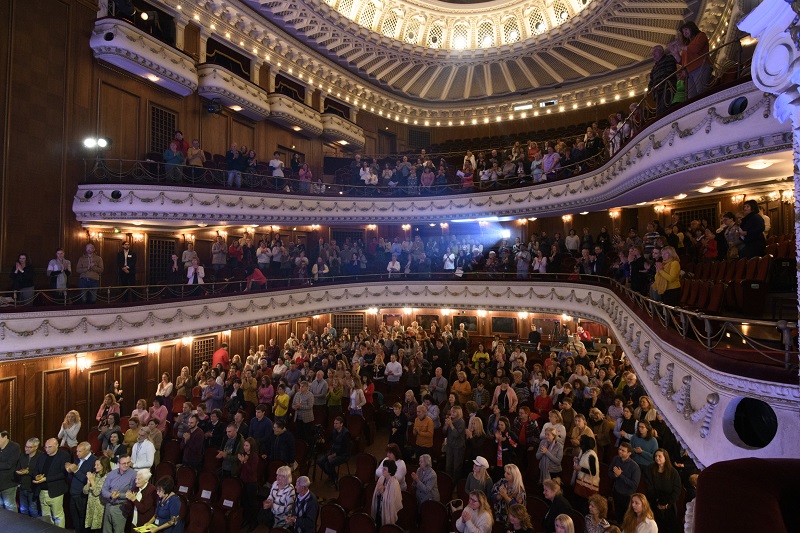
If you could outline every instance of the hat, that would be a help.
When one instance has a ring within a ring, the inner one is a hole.
[[[477,456],[473,461],[474,465],[479,466],[485,468],[489,468],[489,465],[488,460],[481,456]]]

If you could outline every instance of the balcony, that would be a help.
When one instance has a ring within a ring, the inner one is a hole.
[[[754,358],[747,362],[726,358],[723,349],[708,350],[693,327],[686,326],[684,312],[643,301],[621,287],[604,283],[562,281],[557,275],[546,281],[481,280],[479,284],[445,277],[431,280],[379,279],[369,283],[308,286],[251,293],[220,293],[213,297],[94,307],[48,311],[24,310],[0,314],[0,333],[5,359],[29,358],[56,354],[115,349],[318,314],[359,311],[372,307],[396,307],[474,309],[476,301],[486,311],[516,311],[525,309],[548,314],[566,314],[604,324],[625,353],[660,413],[701,466],[741,456],[744,448],[753,457],[798,456],[800,393],[796,371],[796,348],[786,349],[787,366],[771,364],[751,349]],[[733,430],[734,411],[741,398],[751,398],[768,404],[778,420],[777,435],[764,448],[751,449],[739,442]],[[714,330],[734,332],[734,322],[693,315],[701,332],[706,319],[712,320]],[[778,323],[778,327],[792,328],[796,325]]]
[[[323,125],[321,115],[319,112],[285,95],[278,93],[273,93],[269,95],[269,102],[272,121],[292,130],[305,137],[310,138],[315,138],[320,136],[323,131]]]
[[[270,109],[268,93],[257,86],[240,78],[224,68],[217,65],[207,63],[198,66],[197,70],[199,81],[198,91],[199,95],[210,100],[217,100],[223,105],[253,120],[259,121],[264,119],[270,115]]]
[[[719,176],[736,177],[729,188],[718,191],[726,194],[753,193],[776,190],[777,177],[791,176],[791,130],[772,115],[774,98],[756,89],[752,82],[746,82],[697,100],[652,123],[600,167],[578,176],[554,182],[462,193],[453,185],[443,187],[449,194],[422,191],[390,190],[386,187],[331,187],[310,201],[308,196],[264,190],[248,192],[190,187],[164,182],[144,185],[134,176],[88,176],[90,182],[79,186],[72,208],[81,222],[100,224],[118,220],[135,219],[160,225],[165,220],[207,222],[234,220],[249,223],[287,223],[313,220],[321,224],[444,222],[462,218],[556,216],[584,211],[597,211],[685,193],[693,194]],[[270,94],[270,118],[308,133],[313,126],[317,136],[324,130],[320,114],[284,95]],[[762,171],[744,168],[748,160],[768,156],[781,162]],[[749,101],[746,110],[730,116],[728,106],[742,96]],[[203,209],[188,209],[194,205]]]
[[[365,145],[365,138],[363,129],[355,124],[343,118],[336,115],[326,113],[321,115],[321,119],[323,127],[322,137],[326,139],[343,145],[347,144],[359,149]]]
[[[137,76],[143,77],[155,84],[181,96],[188,96],[198,89],[198,76],[194,60],[188,55],[165,44],[123,20],[110,18],[97,19],[90,41],[90,45],[96,58],[116,66]]]

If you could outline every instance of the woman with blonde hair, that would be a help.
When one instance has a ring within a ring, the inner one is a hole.
[[[662,303],[672,306],[677,306],[679,302],[681,289],[680,274],[681,267],[676,250],[672,246],[667,246],[661,249],[662,262],[656,262],[655,265],[656,270],[653,288],[659,295]]]
[[[475,491],[480,491],[484,493],[487,498],[491,495],[493,487],[492,479],[488,472],[489,468],[489,463],[487,459],[481,456],[477,456],[473,461],[472,473],[467,476],[464,492],[469,493]]]
[[[351,415],[356,414],[361,416],[363,407],[367,403],[362,384],[360,379],[354,376],[353,381],[353,388],[350,394],[350,400],[349,411]]]
[[[187,399],[191,399],[192,395],[193,379],[187,366],[184,366],[181,370],[180,375],[176,379],[175,384],[176,396],[183,396]]]
[[[77,446],[78,442],[77,437],[80,430],[81,424],[80,414],[75,410],[70,410],[66,415],[58,434],[58,438],[61,438],[60,446],[66,446],[70,448]]]
[[[631,496],[629,505],[622,522],[622,533],[658,533],[658,529],[653,514],[646,496],[640,493],[636,493]]]
[[[274,518],[272,528],[288,528],[287,518],[293,514],[294,506],[296,502],[296,494],[294,486],[292,484],[292,472],[290,466],[282,466],[276,470],[276,480],[271,487],[268,499],[263,502],[263,509],[266,511],[271,510]]]
[[[493,528],[494,522],[492,515],[492,511],[485,494],[481,490],[476,490],[469,493],[468,503],[462,512],[461,516],[456,523],[456,530],[462,533],[491,533]]]
[[[445,447],[446,455],[446,471],[453,481],[457,482],[460,478],[466,450],[466,425],[463,418],[463,411],[461,407],[456,405],[451,408],[443,426],[446,438],[446,443]]]
[[[371,515],[375,520],[378,528],[387,524],[396,524],[399,512],[402,508],[402,493],[399,483],[395,477],[397,470],[397,466],[394,460],[385,460],[383,463],[382,473],[377,482],[372,498],[371,511]]]
[[[575,527],[573,522],[570,516],[566,514],[561,514],[556,517],[555,522],[555,533],[575,533]]]
[[[539,462],[540,476],[539,483],[543,483],[548,480],[561,477],[562,469],[561,463],[563,458],[564,450],[563,445],[558,442],[555,429],[551,427],[547,427],[542,433],[544,437],[541,441],[540,446],[536,453],[536,457]]]
[[[484,429],[483,422],[479,416],[473,416],[469,421],[465,432],[466,442],[467,457],[477,457],[483,453],[486,441],[488,437]]]
[[[556,521],[559,516],[568,513],[572,509],[570,504],[563,494],[560,479],[550,479],[543,482],[543,494],[546,500],[551,502],[549,509],[543,518],[543,526],[546,533],[554,533],[556,530]]]
[[[518,504],[524,505],[526,501],[526,494],[521,473],[516,465],[512,464],[508,464],[503,468],[504,476],[494,486],[492,490],[492,499],[494,503],[494,511],[496,519],[500,522],[507,523],[508,517],[508,509],[511,505]]]
[[[550,420],[543,425],[541,433],[543,434],[548,428],[552,428],[555,432],[557,441],[563,446],[566,438],[566,428],[563,422],[563,418],[560,411],[554,409],[549,411],[548,415]]]

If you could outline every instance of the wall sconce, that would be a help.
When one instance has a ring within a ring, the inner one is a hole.
[[[655,212],[661,214],[665,210],[665,206],[663,205],[655,205],[654,208]]]
[[[477,313],[478,316],[482,318],[487,316],[487,311],[485,310],[478,310]]]
[[[402,309],[403,314],[406,315],[411,315],[413,311],[413,309],[408,307],[406,307]]]
[[[788,203],[793,203],[794,199],[794,195],[793,191],[789,190],[784,190],[786,191],[781,191],[781,198],[783,202]]]
[[[572,317],[568,315],[564,314],[561,315],[562,321],[568,322],[567,321],[572,321]]]
[[[517,222],[518,225],[522,226],[528,223],[526,219],[518,219]]]
[[[368,225],[367,226],[367,230],[373,231],[377,230],[377,225],[375,224],[370,224]]]
[[[87,240],[91,241],[95,241],[99,239],[102,239],[103,235],[103,233],[96,230],[91,230],[87,229],[85,233],[86,233],[86,236]]]
[[[441,229],[447,229],[449,226],[449,224],[445,222],[439,224]]]
[[[441,312],[442,316],[448,316],[451,314],[451,310],[449,309],[441,309]]]
[[[273,232],[277,232],[281,229],[280,226],[274,225],[270,227],[271,228]]]
[[[733,202],[737,204],[741,204],[744,203],[745,195],[743,194],[736,194],[738,195],[733,195],[731,198]]]
[[[189,243],[190,243],[194,244],[195,240],[195,236],[192,234],[183,234],[184,241],[188,244]]]
[[[403,224],[401,227],[402,230],[407,232],[408,231],[411,229],[411,225],[409,224]]]
[[[86,354],[78,354],[76,358],[76,366],[79,372],[83,372],[91,367],[91,363],[85,355]]]
[[[522,312],[518,312],[518,314],[519,318],[524,320],[525,319],[528,317],[528,312],[520,311]]]
[[[780,199],[782,194],[778,191],[773,191],[769,193],[768,197],[770,201],[776,201]]]
[[[315,231],[319,230],[321,226],[316,224],[312,224],[311,226],[311,230],[314,231]]]
[[[136,233],[131,235],[132,239],[133,242],[138,243],[142,243],[144,240],[144,234],[142,233]]]
[[[191,345],[193,340],[193,337],[189,336],[187,337],[183,337],[181,340],[182,345],[187,347]]]
[[[217,235],[223,237],[223,239],[226,239],[228,235],[228,232],[224,230],[218,230],[217,233]]]
[[[320,319],[321,315],[314,315],[311,317],[315,320],[316,320]]]
[[[615,219],[617,219],[620,215],[620,211],[616,210],[611,210],[613,211],[609,211],[609,214],[610,218]]]
[[[566,223],[570,223],[572,220],[572,215],[564,215],[562,216],[562,220],[566,225]]]
[[[368,308],[366,312],[371,315],[375,315],[378,313],[378,309],[373,307],[369,308]]]
[[[222,332],[222,336],[227,338],[230,339],[231,334],[231,330],[230,329]]]
[[[147,345],[147,350],[149,355],[155,355],[159,353],[160,349],[160,344],[158,343],[151,343]]]

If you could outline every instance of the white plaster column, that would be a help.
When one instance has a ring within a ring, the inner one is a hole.
[[[255,58],[251,60],[250,79],[251,83],[258,85],[260,81],[260,71],[265,61]]]
[[[357,123],[357,117],[359,109],[355,106],[351,106],[353,107],[350,107],[350,121],[354,123],[354,124]]]
[[[792,7],[800,9],[800,0],[795,0],[791,4],[784,0],[765,0],[738,23],[738,28],[758,39],[752,61],[751,70],[753,81],[759,89],[777,96],[775,103],[775,115],[782,123],[791,118],[793,137],[794,189],[795,230],[796,239],[800,239],[800,151],[800,25]],[[800,244],[798,244],[796,261],[800,264]],[[798,287],[800,291],[800,269],[798,269]]]
[[[211,34],[204,29],[201,29],[200,37],[199,42],[199,63],[205,63],[207,59],[207,42],[211,35]]]
[[[268,93],[271,93],[270,94],[275,92],[276,81],[276,77],[277,75],[271,67],[269,72],[268,79]]]
[[[315,90],[314,85],[304,84],[305,88],[304,95],[304,103],[309,107],[313,107],[313,95]]]
[[[325,103],[328,93],[328,92],[320,89],[319,107],[318,111],[323,114],[324,110]]]
[[[184,51],[184,43],[185,29],[188,22],[185,18],[181,17],[176,17],[174,21],[175,23],[175,47],[180,50]]]

